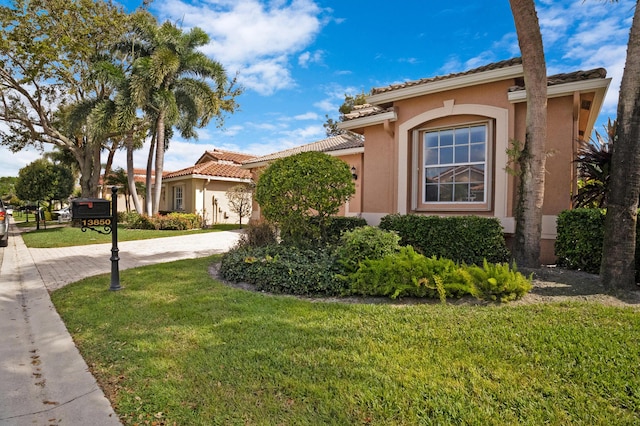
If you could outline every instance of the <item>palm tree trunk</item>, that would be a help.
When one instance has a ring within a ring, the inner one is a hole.
[[[609,289],[638,289],[635,278],[635,258],[637,210],[640,193],[640,114],[640,8],[636,5],[634,16],[629,38],[625,67],[620,87],[617,116],[618,124],[615,143],[613,144],[611,173],[607,197],[607,213],[605,221],[605,230],[601,268],[601,277],[604,285]]]
[[[113,142],[110,148],[109,147],[108,155],[104,170],[103,177],[102,193],[101,196],[104,199],[108,193],[107,186],[105,182],[106,178],[110,175],[112,171],[112,167],[114,156],[119,144],[118,142]]]
[[[540,246],[546,160],[545,147],[547,128],[547,80],[545,59],[540,28],[535,8],[534,0],[510,0],[522,58],[527,101],[526,130],[524,147],[520,160],[520,186],[516,216],[516,232],[514,248],[514,257],[519,266],[536,267],[540,265]]]
[[[152,188],[153,184],[152,175],[153,160],[154,156],[156,141],[156,134],[152,135],[149,151],[146,170],[146,186],[145,193],[146,213],[149,217],[153,215],[152,200]]]
[[[127,177],[127,181],[129,193],[133,198],[133,201],[135,209],[138,214],[142,214],[143,212],[138,196],[135,181],[135,176],[133,158],[133,137],[131,133],[126,136],[127,139],[126,144],[126,157]],[[127,212],[130,208],[127,202]]]
[[[162,178],[164,161],[165,143],[165,120],[164,122],[165,113],[162,109],[158,115],[156,135],[157,137],[156,146],[155,169],[155,180],[153,202],[153,214],[157,214],[159,210],[160,201],[162,186]]]

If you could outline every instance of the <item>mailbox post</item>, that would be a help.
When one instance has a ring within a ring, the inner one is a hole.
[[[119,274],[119,250],[117,246],[117,187],[112,187],[112,201],[96,198],[81,198],[77,199],[72,202],[72,220],[80,223],[82,231],[86,232],[87,229],[103,234],[112,234],[111,278],[110,290],[114,291],[121,290]],[[97,229],[97,227],[103,227],[103,230]]]
[[[119,273],[119,250],[117,244],[117,187],[113,185],[112,190],[112,239],[112,250],[111,248],[112,255],[110,259],[111,261],[111,276],[110,291],[117,291],[121,289]]]

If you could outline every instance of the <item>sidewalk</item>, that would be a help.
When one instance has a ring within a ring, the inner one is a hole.
[[[12,224],[9,246],[5,247],[0,268],[0,425],[20,426],[25,425],[120,425],[119,420],[79,353],[65,326],[51,302],[48,292],[83,278],[111,271],[111,244],[105,244],[53,249],[27,249],[16,227]],[[237,232],[219,232],[176,237],[119,243],[120,270],[150,264],[211,255],[225,251],[235,244],[239,236]]]

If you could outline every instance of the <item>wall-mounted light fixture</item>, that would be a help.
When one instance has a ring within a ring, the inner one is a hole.
[[[355,166],[352,166],[350,170],[351,170],[351,173],[354,180],[357,180],[358,176],[357,174],[357,170]]]

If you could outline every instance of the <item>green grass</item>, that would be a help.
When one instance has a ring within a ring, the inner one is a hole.
[[[52,298],[79,348],[125,425],[153,421],[169,425],[429,425],[434,424],[521,425],[625,425],[640,424],[640,316],[638,310],[585,303],[488,306],[357,304],[330,303],[255,293],[227,287],[211,279],[206,270],[214,258],[190,260],[121,271],[122,291],[109,292],[109,275],[87,279],[54,292]]]
[[[53,248],[84,245],[106,243],[112,243],[112,238],[111,234],[105,235],[89,230],[82,232],[81,228],[73,227],[69,224],[59,227],[48,227],[45,229],[41,226],[40,230],[35,231],[35,224],[32,224],[33,229],[22,233],[23,239],[28,248]],[[179,231],[167,230],[149,230],[127,229],[120,225],[118,227],[118,242],[187,235],[198,233],[214,232],[224,230],[238,229],[238,225],[216,225],[211,228],[205,229]]]

